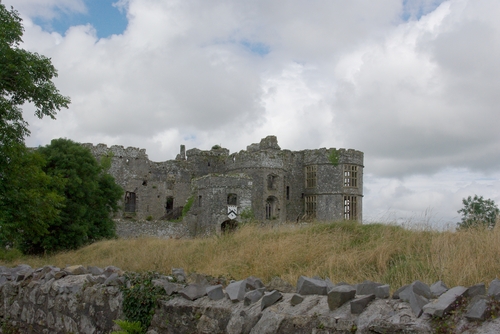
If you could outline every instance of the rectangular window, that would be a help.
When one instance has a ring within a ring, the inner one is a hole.
[[[306,188],[315,188],[316,186],[316,176],[317,166],[315,165],[311,166],[306,166]]]
[[[316,197],[315,195],[305,196],[305,212],[307,217],[310,218],[315,218],[316,216]]]
[[[290,198],[290,188],[288,185],[286,188],[286,199],[289,200]]]
[[[357,197],[355,196],[344,196],[344,219],[347,220],[357,220]]]
[[[357,179],[358,175],[358,166],[352,165],[344,165],[344,187],[349,187],[356,188],[358,187],[358,183]]]

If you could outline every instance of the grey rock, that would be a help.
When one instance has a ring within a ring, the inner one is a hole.
[[[448,287],[442,281],[438,281],[436,282],[430,286],[431,295],[433,298],[437,298],[448,290]]]
[[[340,285],[342,286],[337,286],[333,288],[328,292],[327,299],[328,305],[330,310],[334,310],[338,308],[348,301],[352,300],[356,294],[356,288],[352,286],[348,285]]]
[[[484,283],[480,283],[472,286],[468,288],[464,296],[470,298],[477,296],[484,295],[486,295],[486,290],[485,285]]]
[[[375,297],[379,299],[385,299],[389,298],[390,294],[390,287],[387,283],[386,285],[382,285],[375,288]]]
[[[484,298],[478,298],[475,302],[471,304],[466,313],[465,316],[468,320],[475,321],[483,321],[486,319],[488,312],[488,303],[486,299]]]
[[[371,295],[366,295],[355,299],[350,302],[351,312],[353,314],[361,314],[370,302],[374,300],[375,299],[375,295],[373,294],[369,294]]]
[[[224,293],[222,285],[216,285],[214,286],[210,286],[206,287],[206,292],[208,296],[210,299],[215,301],[220,300],[224,298]]]
[[[186,278],[186,282],[189,284],[193,284],[194,283],[204,285],[209,285],[208,281],[205,275],[200,274],[196,273],[192,273]]]
[[[117,273],[114,273],[107,277],[104,283],[102,283],[106,286],[119,286],[123,284],[124,284],[125,281],[124,278]]]
[[[488,289],[487,294],[497,300],[500,300],[500,280],[498,279],[493,279],[495,280],[491,281]]]
[[[64,271],[68,273],[68,275],[80,275],[87,274],[87,271],[85,267],[81,265],[76,265],[72,266],[69,266],[65,268],[64,267]]]
[[[265,286],[261,280],[260,279],[253,276],[251,276],[246,279],[246,289],[247,291],[251,290],[255,290],[261,288],[265,288]]]
[[[233,302],[243,301],[246,291],[246,280],[241,280],[239,281],[233,282],[228,285],[225,289],[229,299]]]
[[[446,292],[439,297],[435,302],[427,304],[423,307],[423,311],[428,314],[435,317],[442,317],[451,309],[453,304],[460,296],[464,295],[467,290],[467,288],[460,286],[451,289]]]
[[[300,276],[298,280],[297,287],[297,293],[304,295],[327,295],[327,285],[325,281],[320,279],[310,278],[304,276]]]
[[[107,266],[104,270],[103,274],[107,277],[111,276],[114,273],[116,273],[122,276],[123,272],[120,268],[113,266]]]
[[[264,288],[260,288],[262,289],[252,290],[247,292],[244,297],[244,305],[247,306],[248,306],[256,302],[261,299],[264,294]]]
[[[325,278],[325,282],[327,286],[327,292],[333,288],[334,286],[335,288],[335,284],[328,278]]]
[[[400,299],[400,293],[404,291],[409,285],[405,285],[401,287],[396,290],[393,294],[392,298],[395,299]]]
[[[206,285],[204,285],[195,283],[187,286],[183,289],[179,291],[179,295],[180,295],[185,298],[192,301],[202,297],[206,295],[207,293],[206,289]]]
[[[376,288],[383,285],[384,284],[374,282],[372,281],[363,281],[365,282],[356,285],[356,294],[359,295],[364,295],[375,294],[375,292]]]
[[[101,268],[94,266],[89,266],[88,265],[87,270],[88,273],[93,275],[96,276],[102,275],[104,272],[105,271]]]
[[[298,305],[303,302],[304,298],[304,297],[299,294],[293,294],[293,295],[290,301],[291,305],[294,306]]]
[[[268,292],[266,292],[262,298],[261,305],[261,310],[263,310],[268,307],[274,304],[283,298],[283,296],[279,291],[275,290],[274,291]]]

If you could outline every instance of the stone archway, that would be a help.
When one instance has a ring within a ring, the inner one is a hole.
[[[237,229],[238,225],[238,223],[236,220],[232,220],[228,219],[221,224],[221,233],[226,233],[233,232]]]

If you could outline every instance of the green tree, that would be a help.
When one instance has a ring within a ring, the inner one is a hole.
[[[100,239],[113,237],[115,233],[115,226],[110,214],[118,210],[118,201],[122,195],[122,189],[115,182],[112,176],[106,173],[88,149],[79,144],[67,139],[56,139],[51,141],[51,144],[44,147],[39,147],[38,152],[46,159],[46,164],[43,168],[47,175],[58,180],[62,180],[61,194],[65,199],[57,219],[53,220],[47,228],[49,233],[37,242],[31,243],[30,251],[36,253],[44,251],[54,251],[77,248],[81,246]]]
[[[474,195],[473,199],[471,196],[470,196],[462,200],[463,208],[457,211],[462,215],[462,221],[458,224],[459,228],[483,227],[492,228],[495,226],[497,216],[500,212],[498,207],[493,200],[489,199],[485,199],[481,196]]]
[[[26,250],[24,241],[31,240],[36,243],[49,233],[48,227],[58,216],[63,200],[57,190],[59,180],[46,175],[43,171],[44,161],[41,155],[26,148],[23,140],[29,133],[28,124],[23,118],[21,106],[30,102],[35,108],[35,115],[41,118],[45,116],[54,118],[57,111],[68,106],[70,99],[60,95],[51,79],[58,75],[49,58],[19,48],[24,30],[18,12],[13,9],[9,10],[0,2],[0,245],[12,244]]]
[[[4,4],[0,4],[0,145],[0,149],[15,142],[22,143],[25,137],[30,134],[27,122],[23,119],[21,106],[26,103],[32,103],[35,108],[35,115],[40,118],[47,116],[54,119],[57,111],[63,108],[67,108],[70,102],[69,98],[61,95],[51,80],[58,75],[49,58],[23,49],[19,47],[24,29],[18,12],[13,9],[7,10]]]

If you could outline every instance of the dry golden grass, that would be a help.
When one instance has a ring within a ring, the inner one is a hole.
[[[377,224],[364,225],[348,222],[335,223],[315,223],[305,226],[287,225],[275,228],[246,225],[233,234],[190,240],[167,240],[151,238],[121,239],[98,242],[79,250],[43,257],[22,257],[10,263],[2,263],[10,266],[25,263],[37,268],[49,264],[61,267],[76,264],[102,266],[114,265],[128,271],[156,271],[169,274],[172,267],[181,267],[187,271],[238,279],[253,275],[268,281],[276,275],[295,285],[299,275],[328,277],[334,282],[358,283],[367,280],[387,283],[396,288],[417,279],[430,284],[440,279],[450,286],[463,285],[467,286],[482,282],[488,283],[500,274],[500,228],[493,230],[470,230],[454,232],[449,231],[441,232],[423,229],[413,230],[391,225]]]

